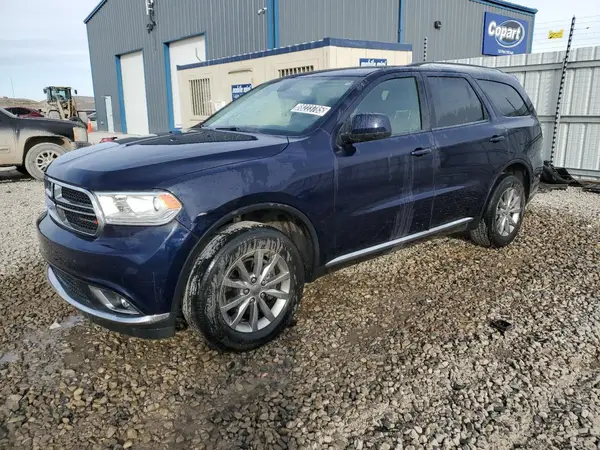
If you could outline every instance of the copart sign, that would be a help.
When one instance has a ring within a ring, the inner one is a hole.
[[[519,54],[526,53],[529,37],[528,22],[502,15],[486,12],[484,18],[483,43],[482,53],[486,55],[496,55],[494,56]]]

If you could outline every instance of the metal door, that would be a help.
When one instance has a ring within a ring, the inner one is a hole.
[[[104,96],[105,103],[106,115],[107,127],[109,132],[114,132],[114,121],[113,117],[112,100],[111,96]]]

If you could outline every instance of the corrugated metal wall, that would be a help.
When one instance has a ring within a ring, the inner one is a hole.
[[[115,130],[121,130],[121,123],[115,55],[143,49],[150,130],[154,132],[168,130],[166,78],[163,43],[202,33],[206,33],[206,55],[209,59],[266,49],[266,15],[257,15],[258,8],[265,6],[265,0],[177,0],[176,7],[170,2],[156,1],[156,28],[149,34],[146,29],[147,19],[144,0],[108,0],[87,24],[96,107],[101,131],[106,129],[106,114],[104,100],[105,95],[112,96]]]
[[[399,0],[279,0],[279,45],[284,46],[317,40],[328,37],[369,40],[388,42],[398,42]]]
[[[531,15],[489,5],[470,0],[402,0],[404,9],[403,32],[403,42],[413,44],[413,61],[418,62],[423,61],[423,47],[424,37],[428,38],[427,61],[436,61],[468,57],[481,54],[482,46],[484,19],[484,12],[491,12],[527,21],[529,25],[529,36],[528,45],[530,45],[533,33],[531,21]],[[434,22],[439,20],[443,23],[440,30],[434,29]]]
[[[572,51],[568,67],[561,107],[561,118],[557,146],[554,157],[554,164],[558,167],[566,167],[577,175],[600,179],[600,46],[597,47],[579,48]],[[496,67],[517,77],[525,89],[534,104],[543,129],[544,137],[544,159],[550,159],[552,134],[564,52],[547,52],[534,54],[497,57],[482,57],[457,60],[456,62]]]

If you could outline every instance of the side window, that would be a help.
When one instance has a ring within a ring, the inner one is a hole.
[[[421,119],[420,104],[417,83],[415,77],[404,77],[383,81],[367,94],[352,114],[377,113],[387,115],[390,121],[392,129],[392,135],[399,135],[421,130]]]
[[[496,107],[502,115],[508,117],[527,116],[531,113],[524,100],[516,89],[509,85],[504,83],[486,80],[477,80],[483,90],[490,100]]]
[[[433,107],[435,114],[435,127],[445,127],[466,124],[484,120],[485,116],[483,106],[470,84],[466,79],[458,77],[427,77],[429,87],[432,95]]]

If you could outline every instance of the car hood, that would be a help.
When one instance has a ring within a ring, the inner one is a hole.
[[[44,125],[50,127],[58,127],[68,129],[75,127],[82,127],[79,123],[69,120],[53,119],[49,118],[43,117],[36,117],[34,122],[31,121],[32,117],[19,117],[20,124],[25,125],[29,125],[34,124],[38,127]]]
[[[76,122],[68,120],[51,119],[42,117],[18,117],[18,130],[41,130],[60,135],[64,135],[72,139],[73,137],[73,128],[82,126]]]
[[[164,184],[168,180],[199,171],[230,164],[272,156],[284,150],[288,143],[287,137],[200,129],[183,133],[170,133],[157,136],[138,138],[126,138],[73,151],[58,158],[48,167],[47,175],[61,181],[97,191],[151,189]]]

